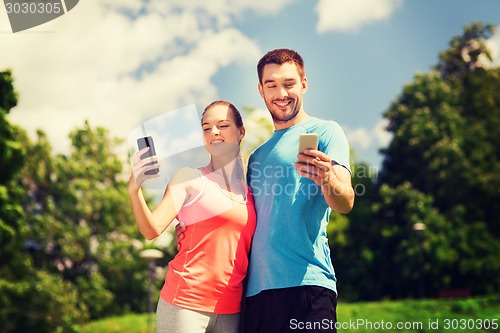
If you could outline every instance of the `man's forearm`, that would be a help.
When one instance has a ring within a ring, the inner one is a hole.
[[[352,209],[354,204],[354,191],[350,182],[350,175],[339,174],[333,170],[331,170],[329,179],[325,179],[321,187],[326,203],[335,211],[345,214],[349,213]],[[344,173],[348,172],[347,170],[343,170],[340,172]],[[344,177],[347,180],[343,180]]]

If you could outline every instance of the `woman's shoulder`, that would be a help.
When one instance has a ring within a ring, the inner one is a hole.
[[[198,181],[202,176],[202,174],[200,170],[196,168],[188,167],[184,167],[177,170],[172,177],[171,181],[171,184],[175,184],[186,183],[194,181]]]

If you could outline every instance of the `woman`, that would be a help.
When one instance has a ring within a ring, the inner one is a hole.
[[[243,168],[240,155],[240,143],[246,133],[239,112],[231,103],[224,101],[216,101],[207,106],[202,116],[202,127],[205,146],[210,155],[210,164],[199,169],[183,168],[177,171],[172,178],[159,205],[152,211],[148,208],[140,188],[144,181],[160,175],[145,175],[146,171],[159,167],[146,164],[157,161],[156,156],[141,160],[140,156],[150,148],[145,148],[136,153],[133,168],[128,187],[134,215],[141,233],[148,239],[156,238],[177,218],[182,226],[190,226],[185,230],[183,241],[178,253],[170,263],[164,285],[161,291],[157,309],[157,332],[181,333],[212,332],[239,332],[240,307],[243,287],[242,283],[247,271],[249,250],[256,223],[253,200],[247,187],[243,181]]]

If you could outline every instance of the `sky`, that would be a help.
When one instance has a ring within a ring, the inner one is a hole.
[[[10,113],[9,120],[25,129],[33,138],[37,129],[44,129],[56,152],[66,152],[69,146],[68,133],[88,120],[91,126],[104,126],[115,136],[130,140],[131,135],[149,120],[166,117],[168,112],[194,106],[198,115],[212,100],[221,99],[232,101],[238,108],[251,107],[265,113],[265,106],[257,90],[256,64],[263,54],[272,49],[284,47],[296,50],[303,56],[309,87],[304,99],[304,108],[311,116],[337,121],[343,128],[358,160],[380,167],[381,159],[379,152],[390,140],[382,114],[418,72],[428,72],[438,61],[439,52],[447,49],[450,37],[462,34],[464,26],[474,21],[500,25],[500,1],[493,0],[190,0],[84,0],[64,15],[52,21],[22,32],[12,33],[5,8],[0,7],[0,70],[11,69],[19,96],[19,104]],[[500,64],[500,31],[488,42],[495,59],[495,65]],[[163,131],[181,142],[185,135],[171,128],[181,128],[176,117]]]

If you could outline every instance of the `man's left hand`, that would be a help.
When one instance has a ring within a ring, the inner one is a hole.
[[[308,178],[314,181],[318,186],[322,186],[330,183],[330,180],[334,177],[336,177],[332,169],[332,163],[329,157],[324,153],[318,150],[306,149],[304,152],[297,155],[298,161],[293,164],[297,169],[297,171],[300,175]]]

